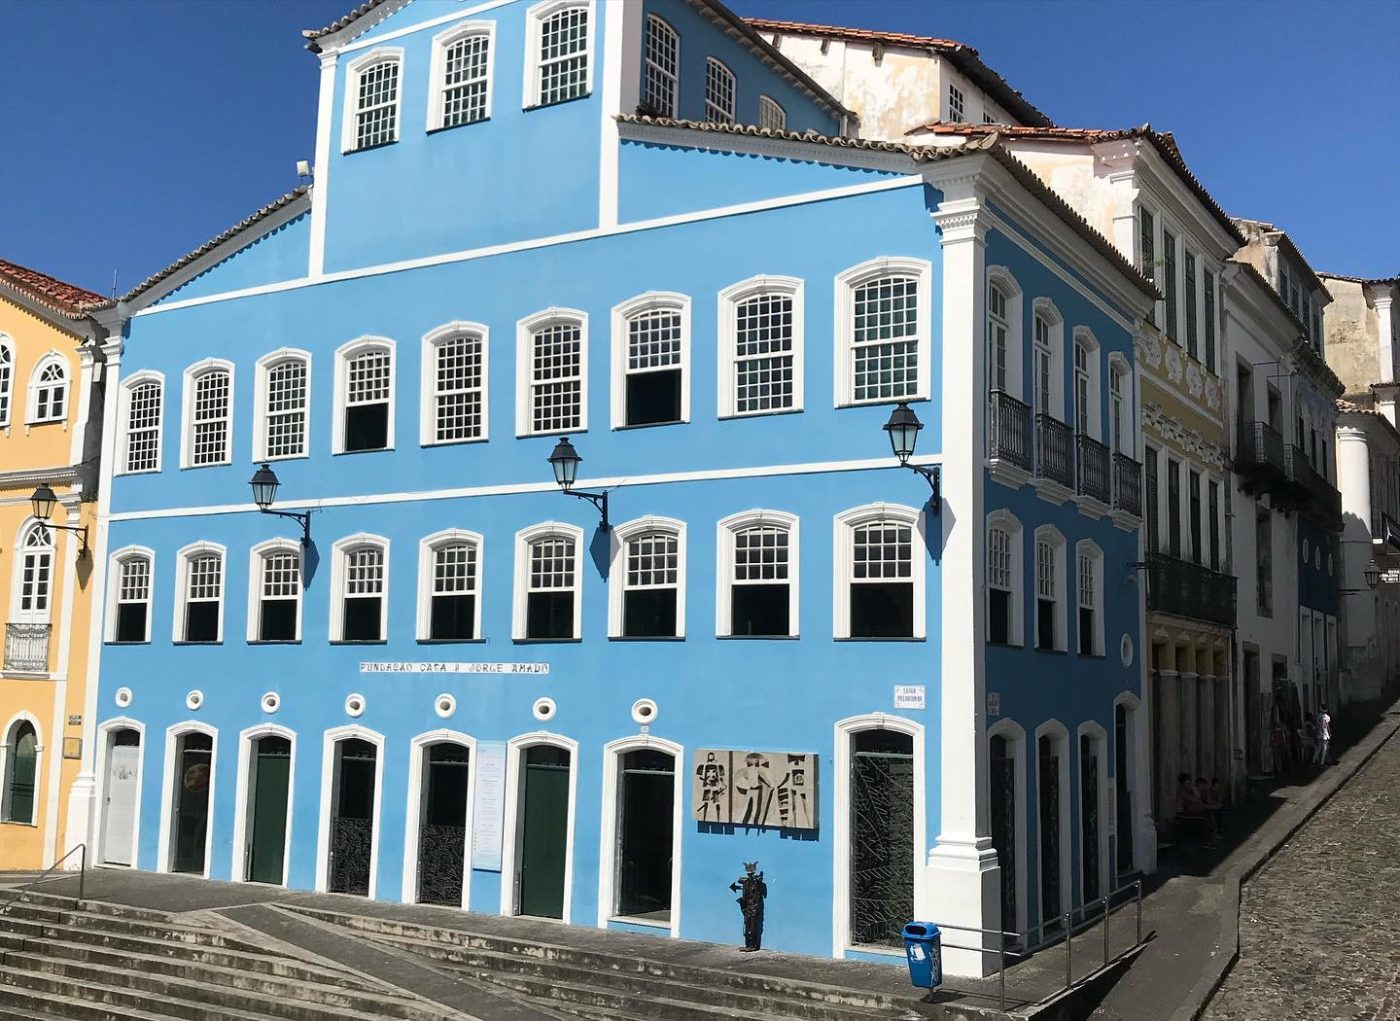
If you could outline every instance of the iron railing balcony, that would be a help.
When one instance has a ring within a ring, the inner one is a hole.
[[[1252,421],[1239,422],[1235,468],[1241,476],[1246,492],[1282,491],[1288,484],[1287,461],[1283,436],[1266,422]]]
[[[1224,626],[1234,626],[1236,619],[1236,579],[1232,576],[1160,553],[1148,553],[1146,562],[1148,579],[1147,609]]]
[[[6,627],[3,666],[4,670],[25,673],[44,673],[48,671],[48,659],[51,625],[46,623],[8,623]]]
[[[988,459],[995,461],[1004,461],[1029,473],[1033,468],[1031,429],[1031,412],[1028,406],[1004,391],[995,388],[989,392],[988,443]]]
[[[1068,489],[1073,489],[1072,444],[1072,432],[1069,426],[1048,413],[1036,413],[1035,418],[1036,446],[1036,458],[1035,475],[1057,483]]]
[[[1113,452],[1113,508],[1140,518],[1142,514],[1142,464],[1120,452]]]
[[[1301,508],[1329,528],[1339,527],[1341,523],[1341,497],[1339,491],[1328,482],[1312,465],[1303,449],[1295,444],[1288,449],[1288,476],[1295,489],[1295,494]]]
[[[1108,506],[1110,500],[1110,464],[1109,447],[1085,434],[1075,434],[1077,492]]]

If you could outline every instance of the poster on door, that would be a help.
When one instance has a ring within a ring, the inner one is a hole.
[[[699,822],[755,827],[813,830],[817,828],[817,755],[810,753],[699,749],[692,755],[692,818]]]
[[[499,872],[502,867],[506,759],[507,747],[504,742],[477,742],[473,766],[475,789],[471,851],[471,868]]]

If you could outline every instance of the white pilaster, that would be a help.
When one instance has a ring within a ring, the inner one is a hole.
[[[635,110],[640,98],[640,64],[643,46],[642,35],[642,4],[607,4],[604,11],[602,76],[601,129],[598,227],[604,229],[616,226],[619,218],[620,186],[619,164],[621,143],[617,115]]]
[[[1370,526],[1371,510],[1370,448],[1366,429],[1356,424],[1338,424],[1337,431],[1337,479],[1342,498],[1343,526],[1341,541],[1341,588],[1345,589],[1343,618],[1345,631],[1343,642],[1348,648],[1373,648],[1378,636],[1376,617],[1376,598],[1365,583],[1364,572],[1374,556]]]
[[[1378,342],[1379,374],[1378,381],[1382,383],[1390,383],[1395,381],[1395,356],[1392,327],[1392,297],[1388,294],[1384,296],[1377,296],[1374,301],[1378,319]]]
[[[308,275],[313,278],[323,276],[327,212],[333,108],[337,65],[337,52],[325,52],[320,55],[320,73],[317,114],[317,125],[311,196],[311,215],[308,266]]]

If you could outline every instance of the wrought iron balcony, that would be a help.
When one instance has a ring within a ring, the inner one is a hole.
[[[1280,488],[1286,485],[1288,477],[1284,440],[1280,433],[1267,423],[1240,421],[1239,426],[1235,467],[1242,478],[1246,492],[1256,492]]]
[[[993,389],[989,394],[988,445],[988,458],[995,461],[1004,461],[1027,472],[1033,469],[1033,460],[1031,438],[1031,412],[1028,406],[1001,390]]]
[[[1113,508],[1138,517],[1142,517],[1142,464],[1120,452],[1113,452]]]
[[[1299,507],[1326,527],[1332,528],[1341,527],[1341,497],[1339,491],[1334,487],[1313,467],[1304,450],[1296,445],[1290,445],[1288,452],[1288,477],[1294,488]]]
[[[1085,434],[1076,434],[1075,439],[1077,492],[1107,505],[1110,500],[1110,466],[1109,447]]]
[[[1148,553],[1147,558],[1148,592],[1147,609],[1225,626],[1233,626],[1236,619],[1236,579],[1232,576],[1159,553]]]
[[[1037,413],[1035,417],[1036,445],[1037,451],[1035,475],[1058,483],[1068,489],[1073,488],[1073,476],[1071,456],[1072,434],[1070,427],[1047,413]]]
[[[43,673],[48,671],[48,656],[51,625],[44,623],[8,623],[6,627],[4,657],[4,670],[28,673]]]

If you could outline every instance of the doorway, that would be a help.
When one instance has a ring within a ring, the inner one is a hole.
[[[991,737],[989,762],[991,837],[997,855],[1000,872],[1001,898],[1001,914],[1000,927],[1005,932],[1017,932],[1017,845],[1016,760],[1007,737],[1001,733]]]
[[[1251,773],[1261,773],[1265,770],[1264,737],[1268,731],[1261,707],[1260,655],[1258,650],[1246,648],[1243,652],[1243,674],[1244,678],[1246,769]]]
[[[523,915],[560,919],[564,918],[564,906],[567,858],[571,756],[568,750],[552,745],[537,745],[524,750],[520,814],[516,912]]]
[[[1101,766],[1096,740],[1088,734],[1080,734],[1080,803],[1081,899],[1086,906],[1102,896],[1100,877],[1101,852],[1100,843],[1101,812],[1099,786]]]
[[[853,738],[850,783],[851,812],[850,939],[852,945],[900,945],[902,927],[914,914],[914,760],[912,735],[891,730],[874,729],[857,732]]]
[[[422,802],[418,840],[418,875],[416,895],[418,902],[462,907],[466,848],[466,826],[470,773],[469,748],[454,742],[441,742],[429,746],[423,763]]]
[[[104,816],[103,820],[102,859],[105,864],[131,867],[135,862],[136,815],[138,807],[141,734],[136,730],[127,728],[118,730],[111,734],[107,751]]]
[[[617,915],[669,925],[672,905],[673,819],[675,788],[675,758],[667,752],[647,748],[623,753],[620,781],[617,863]]]
[[[200,732],[188,732],[176,738],[173,780],[175,789],[173,846],[171,872],[205,874],[207,862],[207,842],[209,826],[209,797],[212,774],[213,737]]]
[[[335,743],[329,861],[329,891],[365,896],[369,894],[373,850],[376,800],[377,750],[371,742],[356,738],[347,738]]]
[[[1128,706],[1120,702],[1115,708],[1115,777],[1116,867],[1119,877],[1135,871],[1134,846],[1134,814],[1133,810],[1130,773],[1132,758],[1130,754],[1130,745],[1133,721]]]
[[[1062,909],[1061,902],[1060,759],[1053,737],[1043,734],[1038,740],[1038,792],[1040,915],[1043,935],[1057,930],[1060,926]]]
[[[0,806],[0,820],[28,825],[35,825],[36,780],[38,773],[38,743],[37,732],[33,724],[27,720],[21,720],[11,728],[6,750],[3,802]]]
[[[245,881],[282,885],[285,880],[285,860],[291,763],[291,741],[285,737],[277,735],[265,735],[253,741],[250,783],[249,833],[245,850]]]

